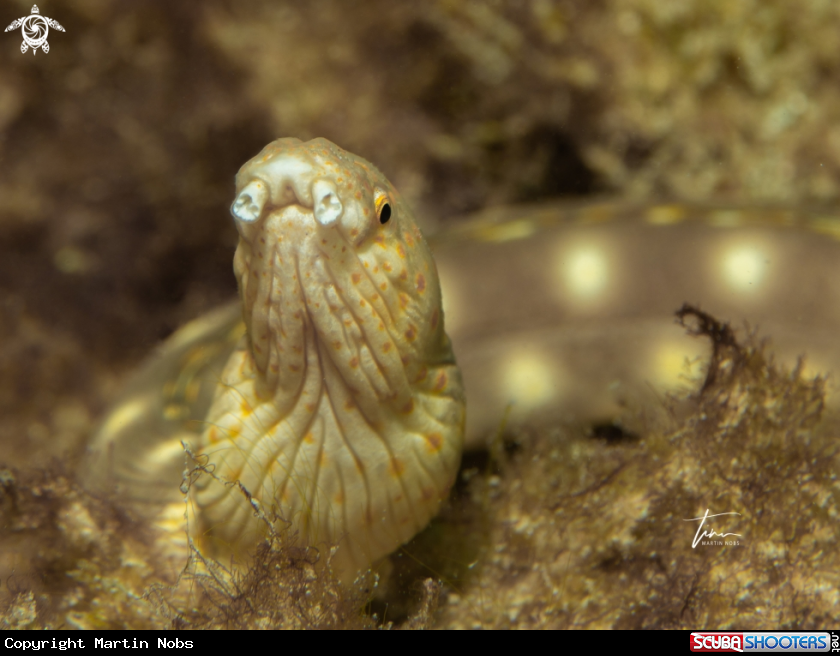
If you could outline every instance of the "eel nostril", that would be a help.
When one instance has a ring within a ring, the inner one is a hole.
[[[244,222],[252,222],[258,219],[262,212],[264,206],[268,197],[268,191],[266,185],[262,181],[254,180],[243,189],[236,198],[231,208],[231,212],[234,217]]]
[[[336,190],[332,183],[325,180],[317,180],[313,185],[312,189],[315,219],[322,225],[325,226],[335,223],[341,216],[343,211],[343,207]]]

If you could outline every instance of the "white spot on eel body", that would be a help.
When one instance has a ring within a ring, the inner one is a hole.
[[[575,250],[567,252],[563,262],[563,276],[567,290],[580,299],[593,299],[604,292],[609,282],[610,269],[607,256],[600,248],[593,246],[584,246]]]

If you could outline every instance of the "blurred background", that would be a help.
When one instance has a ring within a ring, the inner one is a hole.
[[[0,35],[0,462],[31,466],[76,451],[130,369],[177,326],[234,296],[231,262],[236,239],[228,208],[238,167],[277,136],[325,137],[375,163],[412,202],[427,232],[435,232],[475,210],[499,204],[606,195],[628,199],[833,204],[840,193],[840,4],[827,0],[682,0],[425,0],[202,1],[46,0],[38,9],[67,30],[49,32],[50,52],[20,53],[20,29]],[[0,25],[31,13],[31,1],[1,1]]]

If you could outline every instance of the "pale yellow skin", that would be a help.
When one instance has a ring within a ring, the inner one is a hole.
[[[283,521],[290,522],[303,543],[325,548],[338,545],[331,567],[346,579],[410,539],[435,515],[454,481],[462,451],[465,414],[462,382],[444,327],[439,284],[433,258],[407,207],[383,175],[367,162],[320,138],[303,144],[294,138],[275,141],[240,169],[233,212],[241,238],[234,259],[247,332],[225,366],[201,437],[200,451],[219,479],[239,482],[267,511],[273,507]],[[263,530],[241,490],[207,476],[199,478],[190,491],[197,510],[194,533],[207,551],[248,553]],[[333,204],[325,226],[315,211],[319,203]],[[378,216],[387,202],[390,219],[382,225]],[[247,204],[246,221],[237,216],[237,204]]]
[[[800,354],[807,354],[806,372],[830,374],[828,407],[838,409],[840,298],[840,219],[832,212],[777,208],[727,208],[583,203],[494,209],[434,238],[434,251],[440,273],[447,324],[463,374],[469,410],[466,433],[467,448],[483,445],[505,426],[552,422],[583,425],[635,418],[642,430],[660,404],[662,394],[693,385],[684,375],[691,371],[702,380],[702,365],[709,346],[674,323],[673,313],[683,302],[691,302],[742,329],[745,321],[773,340],[772,351],[785,365],[792,366]],[[82,475],[90,486],[117,483],[119,497],[154,520],[168,503],[181,533],[183,511],[178,486],[185,465],[181,439],[197,448],[221,372],[244,332],[241,307],[226,307],[186,325],[165,344],[161,353],[137,375],[92,442]],[[240,517],[249,514],[245,506],[236,506]],[[312,517],[300,506],[299,518]],[[204,544],[213,544],[214,527]],[[229,429],[238,428],[232,414]]]

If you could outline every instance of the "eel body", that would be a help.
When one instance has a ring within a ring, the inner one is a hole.
[[[674,312],[686,301],[740,329],[754,329],[771,340],[776,358],[791,366],[804,354],[806,372],[831,376],[840,370],[840,218],[830,212],[764,208],[700,207],[606,202],[496,208],[429,238],[439,274],[444,310],[431,326],[431,313],[422,307],[404,316],[426,318],[395,327],[393,345],[406,361],[406,330],[420,329],[430,383],[371,386],[369,399],[356,400],[354,410],[374,419],[363,429],[337,414],[320,415],[315,405],[284,406],[288,388],[311,387],[312,396],[336,403],[329,389],[354,374],[336,359],[307,383],[288,370],[285,379],[272,369],[290,364],[276,352],[252,356],[255,337],[281,329],[253,309],[271,293],[248,283],[256,246],[266,233],[253,229],[259,221],[243,220],[236,267],[243,299],[195,320],[174,334],[132,380],[91,443],[81,476],[93,486],[117,485],[122,495],[150,516],[178,498],[184,463],[183,442],[209,456],[226,480],[239,479],[250,490],[296,498],[289,502],[308,541],[340,541],[365,518],[347,516],[336,524],[334,507],[326,512],[307,504],[341,498],[342,486],[274,475],[267,465],[248,473],[252,437],[262,425],[280,426],[274,436],[297,431],[295,421],[320,430],[317,448],[300,460],[315,472],[331,436],[329,422],[346,422],[335,435],[356,431],[409,433],[418,437],[406,454],[433,453],[434,461],[418,461],[423,480],[435,482],[430,502],[399,511],[400,468],[406,460],[386,444],[379,461],[382,469],[367,484],[383,491],[377,516],[405,522],[406,529],[370,530],[345,551],[338,568],[351,573],[389,552],[420,529],[437,508],[457,469],[463,408],[458,374],[442,329],[444,319],[463,378],[466,401],[466,448],[479,448],[507,425],[559,422],[587,425],[612,421],[630,408],[655,408],[664,394],[692,385],[709,347],[674,323]],[[195,501],[202,509],[195,520],[212,539],[233,544],[247,529],[249,509],[226,488],[199,485]],[[298,247],[276,249],[273,257],[306,260],[304,232],[294,234]],[[302,337],[302,370],[326,355]],[[334,282],[349,272],[327,273],[310,259],[298,273],[325,276]],[[401,214],[408,214],[383,177],[378,183]],[[450,394],[434,387],[434,374],[453,380]],[[422,258],[419,263],[434,294],[434,272]],[[332,475],[346,477],[354,466],[352,457]],[[280,447],[272,447],[287,470],[293,461]],[[256,418],[252,425],[230,417],[244,411]],[[239,196],[255,177],[240,173]],[[408,421],[403,412],[421,406],[423,413]],[[312,309],[314,335],[325,328]],[[267,399],[282,410],[258,412]],[[246,398],[239,387],[246,378],[252,381]],[[418,367],[405,380],[424,380]],[[336,245],[356,243],[344,233]],[[367,191],[375,205],[376,184]],[[828,403],[837,404],[830,384]]]

